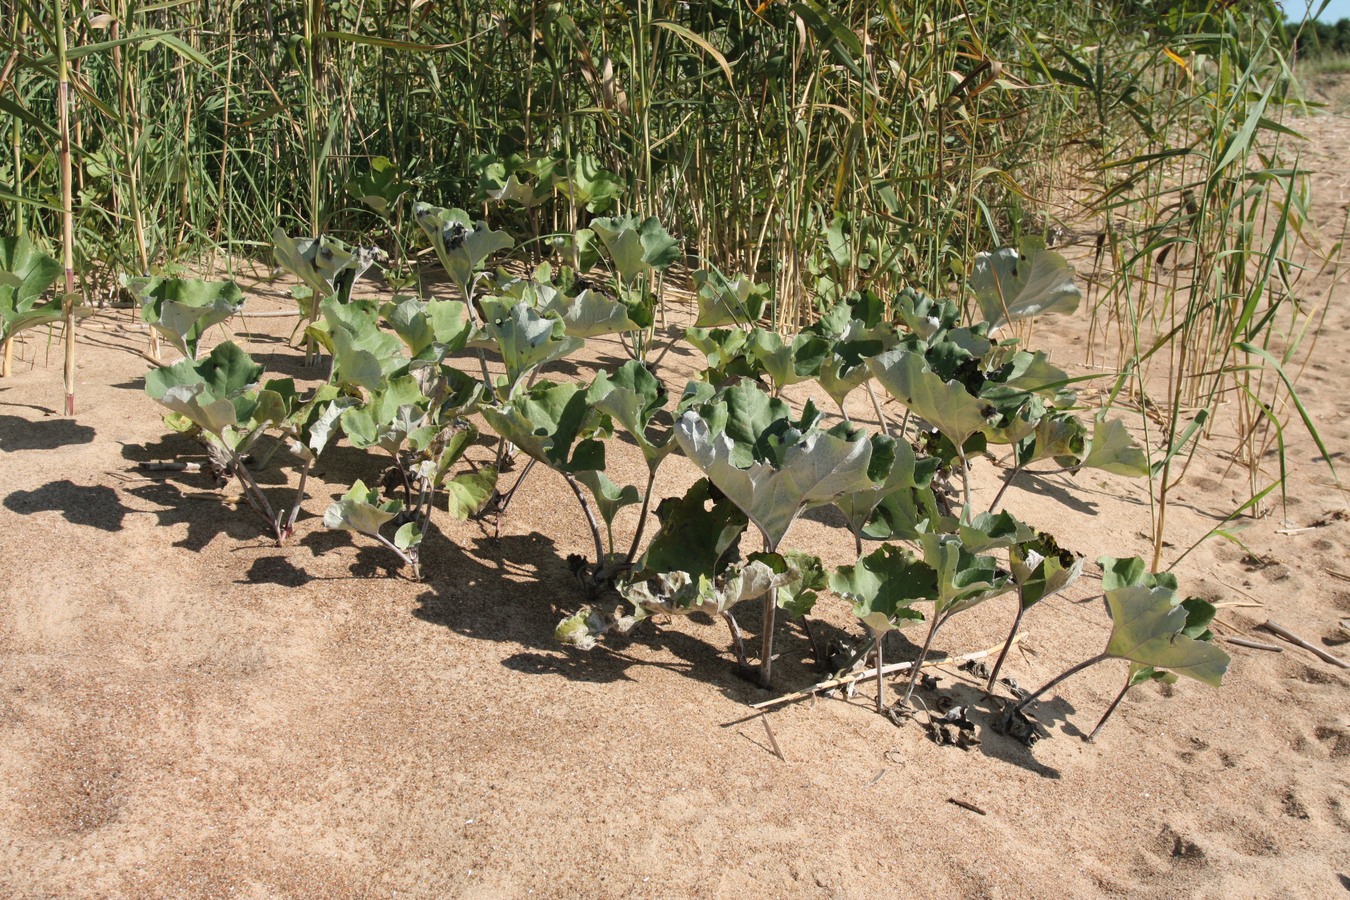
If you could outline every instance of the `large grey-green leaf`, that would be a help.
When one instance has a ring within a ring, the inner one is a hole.
[[[401,340],[378,327],[378,311],[374,304],[364,301],[341,302],[331,295],[319,305],[324,320],[307,328],[306,333],[316,338],[333,356],[333,374],[335,382],[372,391],[379,390],[386,379],[408,364],[401,351]]]
[[[1029,243],[1021,249],[1007,248],[977,254],[969,285],[975,296],[985,319],[993,328],[1044,313],[1070,313],[1076,310],[1082,294],[1074,282],[1074,271],[1067,261],[1057,253]]]
[[[412,189],[412,185],[401,180],[399,170],[386,156],[376,156],[370,160],[370,166],[367,171],[348,182],[345,187],[352,196],[369,207],[382,217],[388,218],[391,211],[401,197]]]
[[[1065,412],[1046,415],[1037,422],[1034,432],[1016,445],[1016,460],[1018,466],[1025,466],[1040,460],[1053,458],[1062,466],[1068,468],[1078,466],[1087,450],[1087,435],[1084,427],[1074,414]]]
[[[818,591],[828,587],[828,577],[821,559],[817,556],[800,551],[788,550],[781,555],[789,568],[799,573],[799,577],[794,581],[777,589],[775,593],[775,602],[779,609],[783,609],[795,620],[800,620],[812,610],[818,598]]]
[[[343,497],[329,506],[324,515],[324,524],[326,528],[351,530],[371,536],[378,536],[381,527],[395,518],[402,509],[402,502],[397,500],[380,501],[378,491],[367,487],[359,478]]]
[[[236,283],[230,280],[215,282],[192,279],[150,277],[129,279],[129,286],[142,303],[142,319],[171,343],[182,355],[195,359],[201,335],[211,326],[225,321],[240,311],[244,303],[244,295]]]
[[[932,569],[909,552],[895,545],[884,545],[853,564],[836,569],[829,577],[829,588],[854,603],[854,613],[873,634],[879,634],[912,621],[923,620],[922,614],[912,607],[915,602],[934,599],[937,593],[936,578]]]
[[[487,319],[481,333],[491,340],[502,357],[507,373],[507,394],[513,392],[516,386],[532,369],[575,352],[585,345],[583,340],[566,334],[563,325],[556,319],[546,318],[526,303],[519,302],[504,310],[500,304],[489,302],[483,305]]]
[[[272,235],[274,258],[278,264],[304,282],[314,292],[315,298],[321,299],[335,293],[341,294],[344,300],[348,298],[353,284],[370,266],[377,256],[383,258],[383,253],[373,248],[354,250],[342,242],[325,236],[292,238],[279,228],[273,228]]]
[[[692,274],[699,311],[696,326],[702,328],[711,328],[726,325],[753,325],[762,314],[772,287],[766,284],[757,284],[741,273],[730,280],[717,269],[699,269]]]
[[[931,530],[931,523],[936,517],[936,505],[925,503],[922,509],[912,495],[917,491],[928,491],[934,468],[925,464],[921,473],[915,453],[906,441],[895,441],[881,436],[873,437],[872,463],[868,487],[841,496],[835,503],[848,519],[854,533],[882,539],[914,539],[921,530]],[[865,529],[879,506],[895,498],[890,512],[899,514],[886,517],[884,533],[869,533]]]
[[[665,269],[680,256],[679,243],[664,229],[655,217],[640,220],[630,215],[616,217],[598,218],[590,222],[590,227],[603,243],[624,285],[631,286],[641,277],[653,271]]]
[[[1116,474],[1136,477],[1149,475],[1150,470],[1145,452],[1136,445],[1121,420],[1107,420],[1103,412],[1094,421],[1093,435],[1088,451],[1081,464],[1084,468],[1095,468]]]
[[[1013,589],[1015,585],[1009,573],[1001,572],[994,557],[972,555],[956,535],[924,533],[919,536],[924,561],[937,573],[934,615],[940,618],[957,613]]]
[[[37,302],[45,292],[57,282],[64,270],[57,260],[44,253],[24,235],[0,239],[0,341],[7,340],[20,331],[60,319],[63,313],[62,297],[56,297],[46,303]]]
[[[719,574],[724,568],[748,523],[747,518],[731,500],[724,496],[714,498],[711,482],[705,478],[694,483],[682,497],[667,497],[658,504],[655,514],[662,525],[649,545],[636,571],[643,577],[666,572],[684,571],[694,578]]]
[[[468,297],[475,273],[491,255],[514,246],[514,240],[504,232],[491,230],[485,221],[474,222],[467,212],[459,208],[445,209],[420,203],[415,206],[415,218],[420,227],[427,233],[445,270],[464,296]]]
[[[595,422],[596,413],[587,402],[587,392],[584,386],[571,383],[556,384],[544,381],[497,406],[485,405],[480,411],[491,427],[530,456],[565,473],[604,468],[604,444],[590,438],[588,432]]]
[[[614,517],[620,509],[641,502],[641,496],[637,487],[628,484],[620,488],[603,472],[596,470],[586,470],[577,473],[576,478],[589,489],[595,499],[597,508],[607,526],[612,528]]]
[[[235,405],[227,398],[213,398],[206,384],[199,382],[190,384],[179,384],[169,388],[156,398],[163,406],[191,421],[205,432],[220,437],[229,428],[237,424]]]
[[[945,382],[927,366],[922,353],[896,348],[869,361],[868,366],[888,393],[938,430],[956,446],[960,447],[974,434],[986,428],[997,413],[990,405],[972,396],[960,382],[953,380]]]
[[[363,405],[348,409],[342,415],[342,425],[352,445],[360,449],[377,446],[392,455],[401,450],[415,432],[422,428],[433,434],[437,429],[427,423],[426,398],[422,393],[415,377],[407,375],[389,379],[371,393],[370,399]]]
[[[733,463],[735,445],[725,432],[713,433],[705,419],[691,410],[682,416],[676,427],[676,438],[682,450],[761,529],[772,549],[776,547],[803,508],[808,505],[829,503],[843,494],[867,488],[871,446],[865,435],[849,440],[816,430],[783,451],[781,464],[777,467],[766,462],[756,462],[743,470]]]
[[[586,288],[573,299],[561,294],[547,307],[546,311],[556,313],[563,323],[565,334],[575,338],[588,338],[639,330],[639,326],[630,319],[625,305]]]
[[[1163,587],[1177,592],[1179,585],[1175,574],[1166,571],[1150,572],[1143,559],[1139,557],[1119,558],[1103,555],[1097,561],[1102,570],[1102,583],[1103,591],[1110,591],[1129,586],[1141,586],[1149,588]]]
[[[1067,588],[1079,577],[1086,559],[1060,547],[1053,536],[1041,532],[1035,539],[1017,544],[1009,548],[1009,560],[1013,578],[1018,585],[1019,601],[1024,609]]]
[[[589,391],[589,402],[598,410],[609,415],[633,437],[647,462],[649,469],[653,470],[677,446],[669,433],[659,438],[648,433],[656,415],[664,409],[667,394],[660,382],[640,361],[630,360],[612,374],[603,371],[598,373]]]
[[[498,473],[493,466],[485,466],[476,471],[462,473],[444,483],[449,513],[455,518],[462,521],[481,510],[491,496],[496,484]]]
[[[799,334],[785,341],[782,335],[767,329],[755,329],[750,334],[746,347],[747,356],[764,369],[778,390],[814,377],[829,354],[831,345],[827,339],[808,333]]]
[[[232,342],[228,341],[215,346],[204,360],[184,359],[173,365],[161,367],[148,373],[146,377],[146,392],[157,401],[171,388],[178,385],[201,383],[208,387],[207,398],[211,400],[230,397],[242,392],[257,383],[263,372],[263,367],[254,362],[248,354]]]
[[[1035,531],[1006,511],[997,513],[985,512],[978,514],[968,523],[959,524],[957,532],[966,551],[970,553],[986,553],[995,549],[1005,548],[1031,540],[1035,537]]]
[[[514,203],[526,208],[531,208],[542,203],[552,195],[553,190],[551,185],[538,187],[522,182],[514,172],[507,179],[501,188],[487,191],[487,195],[490,199],[506,203]]]
[[[1230,662],[1228,654],[1210,642],[1189,637],[1182,633],[1188,622],[1188,612],[1173,589],[1161,586],[1150,588],[1140,585],[1129,585],[1105,592],[1113,623],[1113,629],[1105,652],[1109,655],[1195,679],[1215,687],[1219,687]]]

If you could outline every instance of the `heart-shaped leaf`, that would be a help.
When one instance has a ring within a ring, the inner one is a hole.
[[[1044,313],[1070,313],[1076,310],[1082,294],[1074,282],[1074,270],[1062,256],[1032,242],[1024,242],[1022,249],[1008,248],[977,254],[972,275],[969,283],[985,319],[992,328]]]
[[[933,569],[915,557],[912,553],[894,545],[885,545],[860,559],[856,564],[840,567],[829,576],[830,589],[854,603],[854,613],[874,635],[924,618],[913,606],[916,602],[935,599],[937,592],[936,577]]]
[[[1148,587],[1138,583],[1105,591],[1113,623],[1112,632],[1105,651],[1107,655],[1126,659],[1141,666],[1167,670],[1175,674],[1195,679],[1218,688],[1230,662],[1228,654],[1210,642],[1187,636],[1184,632],[1192,615],[1180,602],[1175,590],[1164,586]]]

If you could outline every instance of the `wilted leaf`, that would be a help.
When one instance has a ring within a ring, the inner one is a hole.
[[[496,484],[498,473],[494,467],[486,466],[477,471],[463,473],[445,482],[444,487],[447,498],[449,514],[458,520],[464,520],[480,511],[491,496]]]
[[[1060,592],[1073,583],[1080,575],[1085,562],[1084,558],[1060,547],[1054,537],[1041,532],[1035,539],[1016,544],[1009,548],[1010,566],[1014,580],[1018,584],[1020,605],[1025,609],[1045,598]]]

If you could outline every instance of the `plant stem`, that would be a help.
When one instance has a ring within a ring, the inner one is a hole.
[[[963,446],[958,446],[957,451],[961,466],[961,470],[963,486],[963,495],[964,499],[962,513],[960,518],[962,522],[968,524],[970,520],[971,508],[969,476],[969,469]]]
[[[1019,602],[1018,609],[1008,636],[993,668],[986,686],[986,693],[992,693],[1002,666],[1011,647],[1026,609],[1021,602],[1021,592],[1019,587]]]
[[[761,648],[760,683],[761,688],[767,689],[771,687],[772,662],[772,655],[776,614],[776,601],[775,592],[771,590],[764,596],[762,647]],[[764,539],[766,552],[771,553],[776,552],[776,544],[771,542],[766,535]]]
[[[1132,686],[1127,676],[1126,682],[1116,697],[1107,709],[1091,733],[1085,738],[1085,742],[1093,742],[1095,738]]]
[[[55,4],[58,81],[57,104],[58,110],[59,154],[62,200],[62,224],[63,262],[65,281],[65,358],[64,362],[65,412],[67,416],[74,416],[75,364],[75,309],[76,303],[73,267],[74,231],[70,127],[70,91],[65,14],[67,0],[58,0]]]
[[[721,615],[727,623],[733,637],[734,647],[737,656],[738,662],[743,668],[748,668],[748,662],[746,657],[743,638],[737,622],[729,611],[723,611]]]
[[[300,478],[296,493],[296,497],[282,531],[281,540],[289,539],[294,533],[294,529],[298,514],[305,497],[305,489],[308,476],[314,462],[314,457],[310,456],[306,461],[301,471]]]
[[[1052,688],[1069,677],[1091,666],[1110,658],[1106,653],[1096,655],[1075,665],[1052,679],[1040,688],[1021,700],[1013,707],[1012,712],[1018,712]]]
[[[626,560],[630,562],[635,558],[638,549],[644,532],[648,514],[650,500],[656,475],[656,467],[649,468],[649,476],[644,496],[639,519],[634,536],[626,555]]]
[[[882,632],[878,637],[876,645],[876,655],[878,676],[877,681],[876,710],[879,714],[884,712],[884,679],[881,674],[884,670],[883,648],[887,632]],[[918,666],[915,667],[917,672]]]
[[[1002,485],[996,494],[989,508],[991,513],[996,510],[1003,496],[1010,486],[1015,478],[1020,472],[1022,468],[1020,465],[1015,465],[1007,474]]]
[[[880,431],[884,434],[889,434],[889,425],[885,416],[878,398],[869,379],[865,384],[866,389],[872,403],[874,411],[877,414]]]
[[[596,567],[603,567],[605,563],[605,557],[603,541],[597,521],[576,479],[569,473],[562,473],[564,478],[575,495],[579,502],[592,533],[596,554]]]
[[[395,544],[380,534],[377,533],[372,536],[388,549],[397,555],[404,563],[412,568],[413,572],[414,580],[420,580],[420,567],[418,559],[414,556],[411,556],[398,548]]]
[[[278,543],[283,542],[278,518],[266,497],[247,469],[242,458],[238,454],[233,454],[232,465],[235,473],[245,488],[244,496],[253,510],[264,518]]]
[[[946,616],[940,616],[935,613],[926,638],[920,654],[913,668],[902,703],[908,706],[918,680],[923,664],[926,659],[933,640],[941,626],[946,621]]]

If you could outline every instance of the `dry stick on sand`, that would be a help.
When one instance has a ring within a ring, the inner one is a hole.
[[[1333,665],[1346,669],[1350,669],[1350,664],[1336,656],[1325,651],[1284,628],[1275,622],[1268,620],[1261,627],[1310,652],[1319,658]]]
[[[751,709],[763,709],[780,705],[813,696],[819,692],[848,684],[879,677],[877,668],[872,668],[861,672],[820,682],[809,688],[751,705]],[[994,647],[960,656],[936,660],[926,660],[922,667],[928,668],[970,661],[987,657],[1003,649],[1004,644],[1000,643]],[[914,661],[883,666],[880,672],[881,676],[903,671],[908,671],[914,667]],[[1024,634],[1018,633],[1007,644],[1015,644],[1021,640]]]
[[[1276,645],[1244,639],[1236,637],[1223,637],[1223,641],[1237,646],[1279,653],[1283,653],[1283,648]]]

